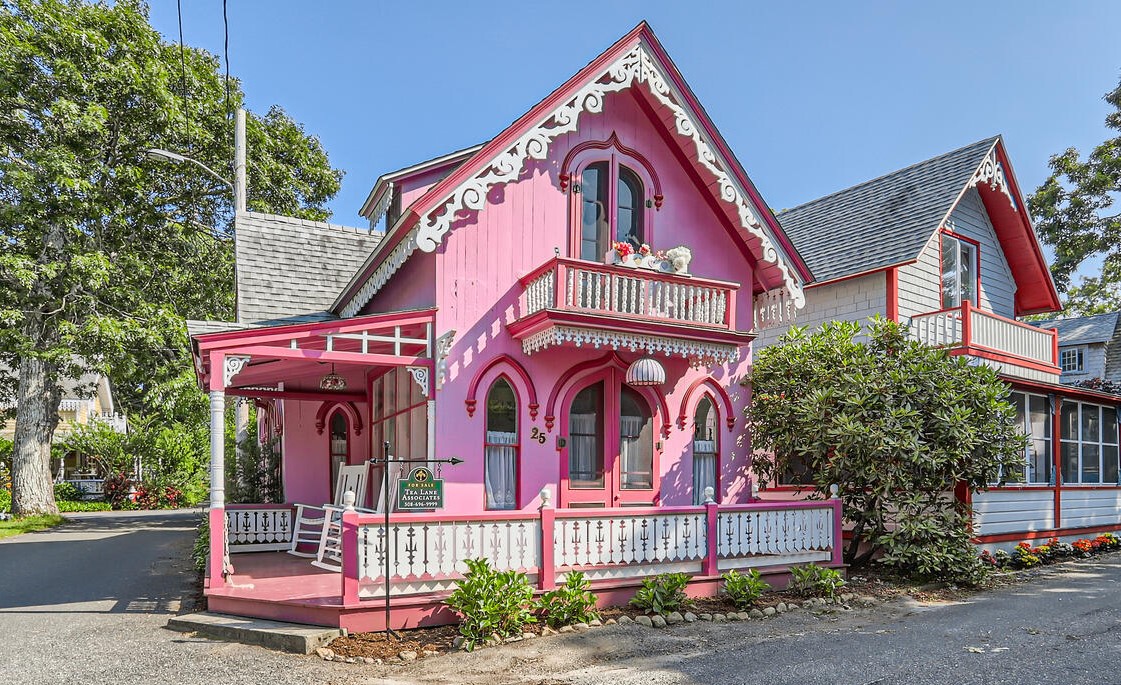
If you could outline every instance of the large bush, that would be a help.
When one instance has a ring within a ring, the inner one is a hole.
[[[997,480],[1002,465],[1021,465],[1025,440],[1006,399],[1010,389],[991,368],[908,339],[904,326],[876,317],[864,331],[857,322],[828,323],[812,335],[802,328],[794,328],[776,344],[757,351],[750,380],[754,396],[747,414],[754,453],[752,471],[764,484],[796,478],[820,498],[828,497],[830,485],[837,484],[852,537],[844,552],[846,561],[856,565],[882,554],[881,562],[895,570],[920,577],[976,580],[979,566],[969,542],[968,511],[951,493],[959,483],[974,492]]]

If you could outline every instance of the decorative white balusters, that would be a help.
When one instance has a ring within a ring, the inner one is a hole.
[[[833,546],[833,508],[829,506],[782,509],[748,509],[720,511],[717,516],[717,552],[720,559],[748,560],[750,566],[760,566],[780,562],[768,561],[765,557],[778,557],[785,560],[808,559],[828,559]]]
[[[234,504],[226,508],[227,541],[231,553],[262,551],[286,550],[290,547],[292,532],[292,510],[286,507],[239,509]]]

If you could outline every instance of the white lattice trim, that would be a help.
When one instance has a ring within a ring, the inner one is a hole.
[[[570,344],[580,347],[587,345],[596,349],[607,347],[616,350],[622,349],[649,354],[659,354],[671,357],[680,356],[689,359],[693,365],[698,366],[736,362],[740,357],[739,347],[735,345],[703,342],[681,338],[636,334],[563,326],[554,326],[523,339],[523,350],[527,355],[555,346]]]
[[[997,158],[995,146],[986,156],[970,180],[969,187],[975,187],[982,183],[988,183],[990,188],[995,191],[999,191],[1006,195],[1013,209],[1017,209],[1017,204],[1011,193],[1002,165]]]
[[[721,199],[736,208],[742,228],[759,240],[762,261],[774,264],[779,268],[794,305],[800,309],[806,303],[801,284],[789,265],[782,260],[778,249],[757,217],[761,210],[752,206],[744,189],[729,173],[686,109],[680,104],[683,100],[641,42],[607,68],[599,77],[591,80],[574,95],[519,138],[508,148],[497,155],[478,173],[458,186],[426,220],[422,220],[417,241],[418,248],[428,252],[434,251],[442,241],[460,211],[480,211],[484,207],[489,189],[518,179],[528,159],[543,160],[547,157],[549,146],[558,136],[576,131],[579,117],[584,113],[600,113],[607,95],[627,89],[635,82],[644,83],[654,97],[674,114],[676,133],[693,141],[699,162],[715,175]]]
[[[413,228],[393,250],[341,310],[341,315],[345,318],[356,316],[363,306],[370,301],[396,271],[398,271],[412,253],[416,250],[418,230]]]

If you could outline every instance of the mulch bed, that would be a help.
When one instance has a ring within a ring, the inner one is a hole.
[[[456,625],[398,631],[402,639],[398,640],[383,633],[356,633],[337,638],[330,643],[329,648],[337,655],[343,657],[362,657],[379,658],[385,660],[396,659],[401,651],[414,651],[421,657],[425,651],[434,651],[440,653],[451,651],[452,642],[459,633]]]

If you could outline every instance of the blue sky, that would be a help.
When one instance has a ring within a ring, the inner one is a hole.
[[[1085,151],[1105,138],[1103,95],[1121,79],[1121,2],[719,2],[434,2],[229,0],[231,73],[242,79],[250,109],[262,112],[275,102],[320,137],[334,165],[346,171],[341,191],[331,205],[336,223],[359,224],[358,209],[379,174],[491,138],[643,19],[647,19],[768,202],[775,208],[789,207],[997,133],[1004,133],[1019,182],[1028,193],[1046,178],[1048,156],[1072,145]],[[222,54],[222,0],[183,0],[185,42]],[[175,0],[152,0],[151,21],[170,41],[178,38]]]

